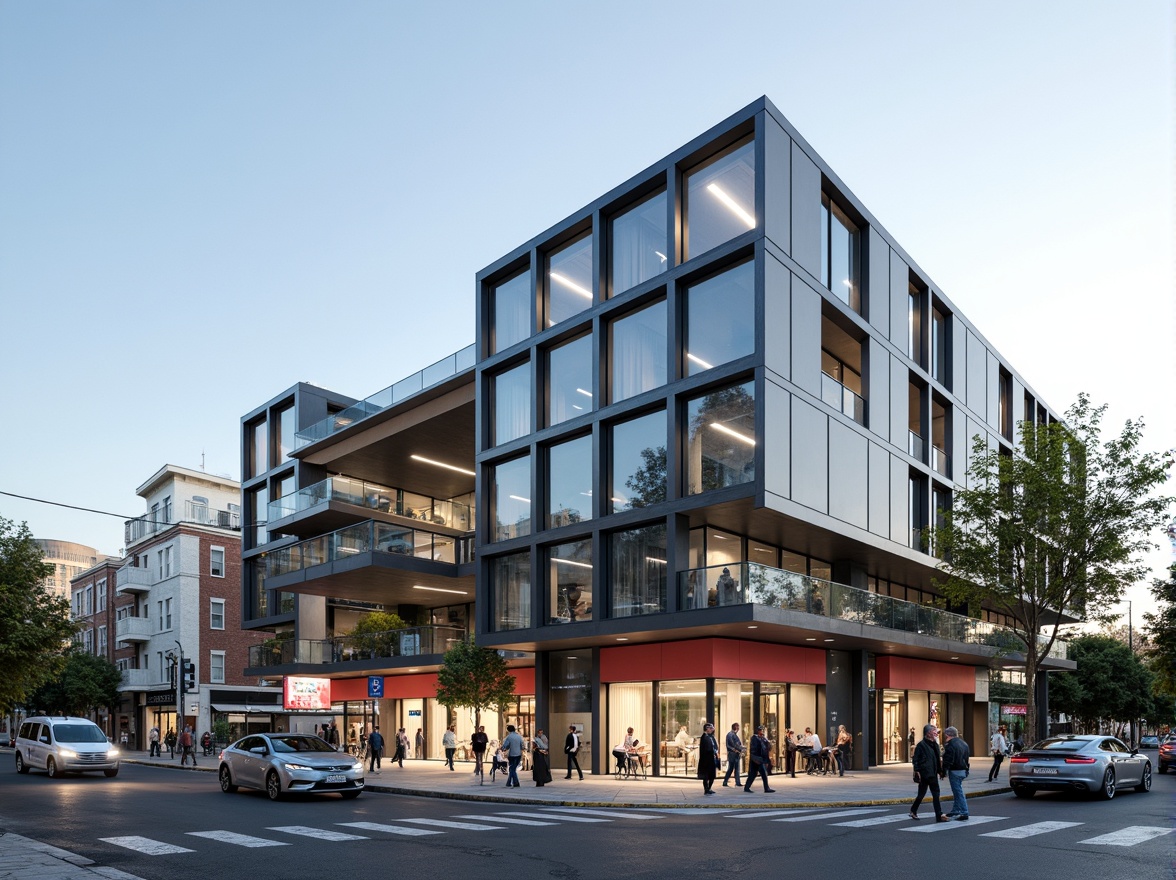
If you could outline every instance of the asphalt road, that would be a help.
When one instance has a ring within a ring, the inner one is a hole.
[[[271,802],[260,792],[221,793],[213,774],[183,772],[161,767],[125,765],[116,780],[93,775],[52,780],[41,774],[0,773],[0,828],[53,845],[148,880],[387,877],[537,880],[541,878],[649,878],[724,875],[907,879],[927,873],[953,878],[1130,876],[1134,880],[1172,880],[1176,850],[1176,774],[1157,776],[1151,794],[1125,793],[1106,803],[1079,796],[1046,794],[1024,802],[1008,794],[974,800],[971,821],[935,824],[925,803],[921,822],[910,821],[905,807],[749,811],[549,808],[367,793],[352,802],[330,797]]]

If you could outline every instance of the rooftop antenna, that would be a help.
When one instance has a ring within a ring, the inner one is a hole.
[[[204,471],[206,470],[205,465],[205,452],[202,448],[201,459],[201,470]]]

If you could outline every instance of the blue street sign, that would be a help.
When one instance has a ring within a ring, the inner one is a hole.
[[[382,676],[368,676],[368,697],[374,699],[381,699],[384,694],[384,680]]]

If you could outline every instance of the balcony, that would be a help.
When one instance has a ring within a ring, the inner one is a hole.
[[[908,431],[908,454],[913,458],[921,462],[925,460],[924,456],[925,442],[921,435],[913,431]]]
[[[382,633],[375,633],[358,636],[341,636],[325,640],[277,639],[249,647],[249,668],[260,668],[298,664],[326,664],[359,661],[378,661],[393,658],[443,654],[452,646],[465,640],[468,631],[457,627],[441,626],[420,626]]]
[[[169,683],[160,672],[148,669],[128,669],[121,672],[122,679],[118,689],[123,690],[153,689],[167,686]]]
[[[380,553],[405,556],[451,564],[466,563],[473,560],[473,540],[427,530],[410,528],[371,520],[348,527],[270,552],[266,558],[266,577],[275,577],[319,565],[352,557],[361,553]]]
[[[950,467],[950,458],[946,451],[938,446],[932,445],[932,457],[931,464],[933,469],[942,476],[946,478],[951,478]]]
[[[312,444],[390,407],[473,367],[476,361],[475,345],[471,345],[402,380],[362,401],[296,433],[296,449]]]
[[[164,521],[164,513],[157,511],[126,521],[124,525],[124,544],[128,547],[169,527],[170,523]]]
[[[270,502],[268,506],[268,519],[270,523],[331,501],[357,506],[383,513],[415,519],[461,531],[472,531],[475,526],[473,507],[457,501],[439,499],[348,477],[331,477]]]
[[[149,641],[155,633],[154,621],[147,617],[125,617],[115,621],[115,635],[116,641],[129,643]]]
[[[143,567],[138,567],[127,565],[117,571],[116,580],[116,594],[139,594],[149,592],[155,580],[149,568]]]
[[[725,588],[708,589],[708,584],[719,584],[724,565],[688,570],[679,574],[678,599],[680,608],[705,610],[713,606],[753,604],[918,634],[952,641],[995,647],[1003,653],[1024,651],[1025,643],[1012,630],[962,615],[759,564],[745,563],[727,565],[735,581]],[[1059,638],[1051,648],[1048,657],[1066,659],[1068,644]],[[1048,639],[1038,636],[1042,648]]]
[[[822,372],[821,377],[821,395],[823,402],[849,417],[858,423],[864,425],[865,419],[865,406],[863,398],[834,378],[826,373]]]
[[[212,509],[203,504],[198,504],[189,500],[185,502],[184,522],[188,522],[239,531],[241,527],[239,512],[227,510]]]

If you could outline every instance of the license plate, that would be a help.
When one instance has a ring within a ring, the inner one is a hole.
[[[1034,768],[1033,772],[1037,775],[1058,775],[1058,768]]]
[[[342,774],[335,774],[326,776],[325,783],[342,783],[346,782],[346,776]]]

